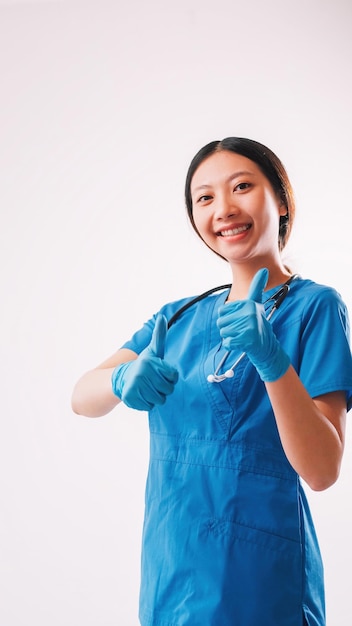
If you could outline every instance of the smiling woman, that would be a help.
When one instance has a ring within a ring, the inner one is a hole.
[[[193,178],[196,171],[205,160],[212,155],[227,153],[244,157],[249,167],[249,171],[239,172],[236,175],[253,175],[253,167],[260,170],[270,184],[273,191],[286,209],[284,214],[280,216],[278,242],[280,251],[284,249],[290,235],[295,215],[295,204],[293,190],[286,171],[280,159],[267,147],[255,141],[244,138],[230,137],[220,141],[213,141],[202,148],[195,156],[190,165],[186,179],[185,190],[186,205],[190,220],[199,235],[193,216],[193,200],[191,190],[191,181],[193,181],[192,188],[196,184]],[[240,189],[245,187],[247,183],[238,183]]]
[[[323,570],[319,547],[301,478],[315,491],[327,489],[338,477],[344,448],[346,412],[352,405],[352,366],[347,309],[336,290],[293,275],[280,256],[290,234],[295,213],[292,189],[283,165],[270,149],[250,139],[230,138],[205,145],[190,163],[185,190],[187,210],[192,225],[206,245],[230,264],[233,283],[219,294],[168,303],[107,360],[81,377],[73,392],[72,405],[75,412],[89,416],[105,415],[121,401],[131,408],[149,412],[150,453],[143,538],[140,620],[142,626],[210,626],[214,624],[257,626],[325,625]],[[222,375],[220,369],[227,356],[235,365],[230,376]],[[280,305],[266,310],[279,297]],[[213,384],[215,371],[221,384]]]
[[[193,222],[196,230],[205,243],[214,251],[229,261],[232,269],[234,263],[252,258],[257,264],[262,257],[268,265],[280,267],[280,256],[278,243],[279,219],[287,216],[287,208],[281,196],[275,192],[267,178],[256,164],[244,156],[225,150],[221,150],[206,158],[198,167],[193,177],[191,188]]]

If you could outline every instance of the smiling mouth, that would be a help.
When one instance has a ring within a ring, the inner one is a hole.
[[[250,229],[251,228],[251,224],[247,224],[236,228],[230,229],[225,230],[218,232],[218,236],[224,237],[233,236],[240,234]]]

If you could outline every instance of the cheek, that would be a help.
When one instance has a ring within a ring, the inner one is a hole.
[[[199,232],[203,231],[205,227],[205,222],[206,222],[204,214],[196,210],[194,211],[193,212],[193,221],[195,229]]]
[[[209,218],[206,217],[203,212],[193,213],[193,227],[196,233],[205,244],[213,250],[213,245],[214,243],[212,235],[212,231],[210,231],[211,226],[209,224]]]

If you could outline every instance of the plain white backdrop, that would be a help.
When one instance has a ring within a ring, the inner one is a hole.
[[[228,268],[199,242],[186,221],[182,188],[190,159],[206,142],[230,135],[246,136],[268,144],[286,164],[296,193],[298,217],[287,255],[291,268],[314,280],[337,287],[352,313],[350,228],[352,151],[351,109],[352,6],[349,0],[177,0],[54,1],[0,1],[0,50],[1,82],[0,118],[1,426],[0,453],[0,624],[6,626],[137,626],[140,545],[145,478],[148,456],[147,415],[120,407],[107,416],[94,420],[73,415],[69,404],[73,385],[81,374],[106,358],[166,301],[193,294],[230,280]],[[350,563],[352,558],[351,429],[349,425],[343,469],[338,484],[319,494],[308,491],[325,563],[328,625],[350,626]]]

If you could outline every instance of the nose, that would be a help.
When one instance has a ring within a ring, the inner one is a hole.
[[[239,215],[239,209],[232,198],[230,198],[226,195],[227,196],[223,195],[220,199],[219,197],[215,207],[214,216],[216,220],[222,220],[230,218]]]

